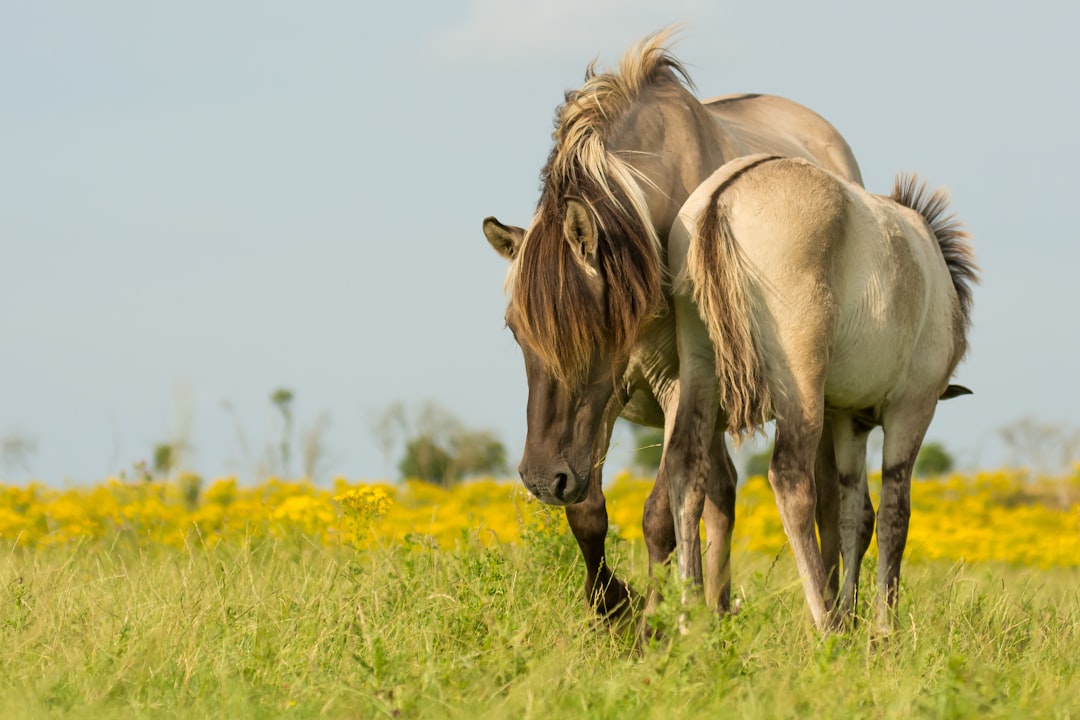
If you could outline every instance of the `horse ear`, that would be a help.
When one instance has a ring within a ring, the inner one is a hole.
[[[483,231],[488,241],[498,254],[508,260],[513,260],[516,256],[526,232],[521,227],[503,225],[495,217],[487,217],[483,222]]]
[[[567,203],[564,221],[564,236],[580,259],[584,262],[591,264],[595,262],[598,239],[597,229],[592,217],[585,205],[577,200],[569,199]]]

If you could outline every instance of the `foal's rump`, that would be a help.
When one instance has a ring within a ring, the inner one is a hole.
[[[944,392],[955,364],[954,355],[956,293],[938,243],[926,220],[917,212],[883,196],[874,195],[860,187],[832,178],[848,197],[843,236],[832,284],[839,302],[838,322],[834,334],[825,393],[826,401],[831,407],[854,409],[875,407],[890,399],[913,392],[925,395],[925,400],[932,403]]]
[[[779,410],[784,397],[811,410],[808,404],[863,411],[878,407],[890,397],[916,392],[936,397],[943,392],[956,361],[956,293],[935,235],[922,215],[890,198],[881,197],[801,159],[761,155],[735,160],[719,169],[690,196],[669,236],[669,261],[678,292],[693,297],[714,347],[722,400],[732,433],[755,429]]]

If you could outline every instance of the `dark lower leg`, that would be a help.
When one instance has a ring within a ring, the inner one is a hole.
[[[820,423],[816,427],[810,422],[791,424],[778,420],[774,450],[769,472],[769,480],[775,494],[781,518],[804,589],[805,594],[815,625],[821,630],[826,629],[828,623],[826,601],[826,573],[815,529],[817,494],[814,479],[815,455],[821,429]]]
[[[676,544],[674,522],[671,510],[669,492],[665,473],[661,470],[653,489],[648,497],[644,506],[642,523],[644,539],[649,558],[649,567],[650,583],[646,599],[646,614],[653,612],[661,599],[658,587],[658,575],[669,567],[671,555],[675,550]]]
[[[906,543],[910,518],[910,483],[914,454],[910,459],[883,470],[881,496],[877,523],[879,558],[878,576],[880,593],[877,616],[877,629],[884,633],[891,631],[897,623],[897,605],[901,562]]]
[[[815,465],[815,483],[817,495],[816,518],[823,560],[827,579],[826,590],[826,605],[831,608],[839,590],[839,583],[841,543],[839,500],[839,483],[831,430],[826,426],[819,442]]]
[[[727,449],[722,430],[714,439],[710,480],[706,490],[706,501],[703,515],[706,532],[705,569],[705,590],[706,602],[723,614],[731,611],[731,571],[730,560],[731,540],[735,519],[735,491],[737,475]]]
[[[583,502],[565,507],[567,520],[582,553],[586,567],[585,593],[590,603],[601,615],[606,616],[624,611],[628,606],[629,588],[612,574],[605,559],[605,541],[608,528],[608,519],[605,500],[599,478],[595,478],[591,484],[589,494]]]

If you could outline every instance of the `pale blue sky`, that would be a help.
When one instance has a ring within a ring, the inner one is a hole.
[[[1076,228],[1080,47],[1073,38],[1080,10],[1066,2],[750,3],[616,1],[330,2],[4,2],[0,6],[0,432],[37,441],[28,468],[0,468],[8,481],[91,482],[131,465],[190,424],[191,466],[207,475],[249,473],[276,430],[268,394],[279,385],[293,389],[300,429],[329,413],[327,474],[379,479],[389,470],[368,427],[390,402],[437,401],[474,426],[497,430],[516,462],[524,436],[525,381],[519,353],[502,325],[504,265],[479,232],[484,215],[525,225],[538,196],[538,171],[549,153],[552,112],[594,56],[611,66],[627,44],[671,22],[687,22],[676,53],[686,62],[702,96],[745,91],[783,94],[813,107],[846,134],[872,191],[888,192],[895,172],[912,169],[952,190],[955,209],[970,227],[985,280],[976,293],[972,349],[957,378],[977,393],[942,407],[930,432],[968,465],[996,464],[1005,458],[996,430],[1024,416],[1079,427],[1075,271],[1080,254]]]

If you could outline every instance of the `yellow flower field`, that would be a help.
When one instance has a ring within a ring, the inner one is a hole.
[[[232,539],[298,535],[318,543],[365,547],[373,543],[415,543],[449,549],[468,536],[486,543],[515,543],[523,530],[540,521],[564,523],[561,513],[533,501],[519,483],[486,479],[470,481],[448,490],[417,481],[394,484],[351,483],[339,478],[332,489],[272,478],[256,486],[242,486],[233,478],[221,478],[204,487],[197,476],[183,474],[170,482],[133,482],[112,478],[92,487],[58,489],[35,483],[24,487],[0,486],[0,540],[10,547],[28,548],[117,541],[185,547],[210,546]],[[911,529],[907,549],[908,558],[1003,562],[1038,567],[1080,566],[1080,468],[1069,477],[1032,479],[1015,469],[957,475],[913,483]],[[736,549],[775,554],[782,549],[786,540],[767,480],[755,476],[739,488],[735,537]],[[621,473],[605,488],[612,528],[624,541],[639,541],[642,506],[652,483]]]

